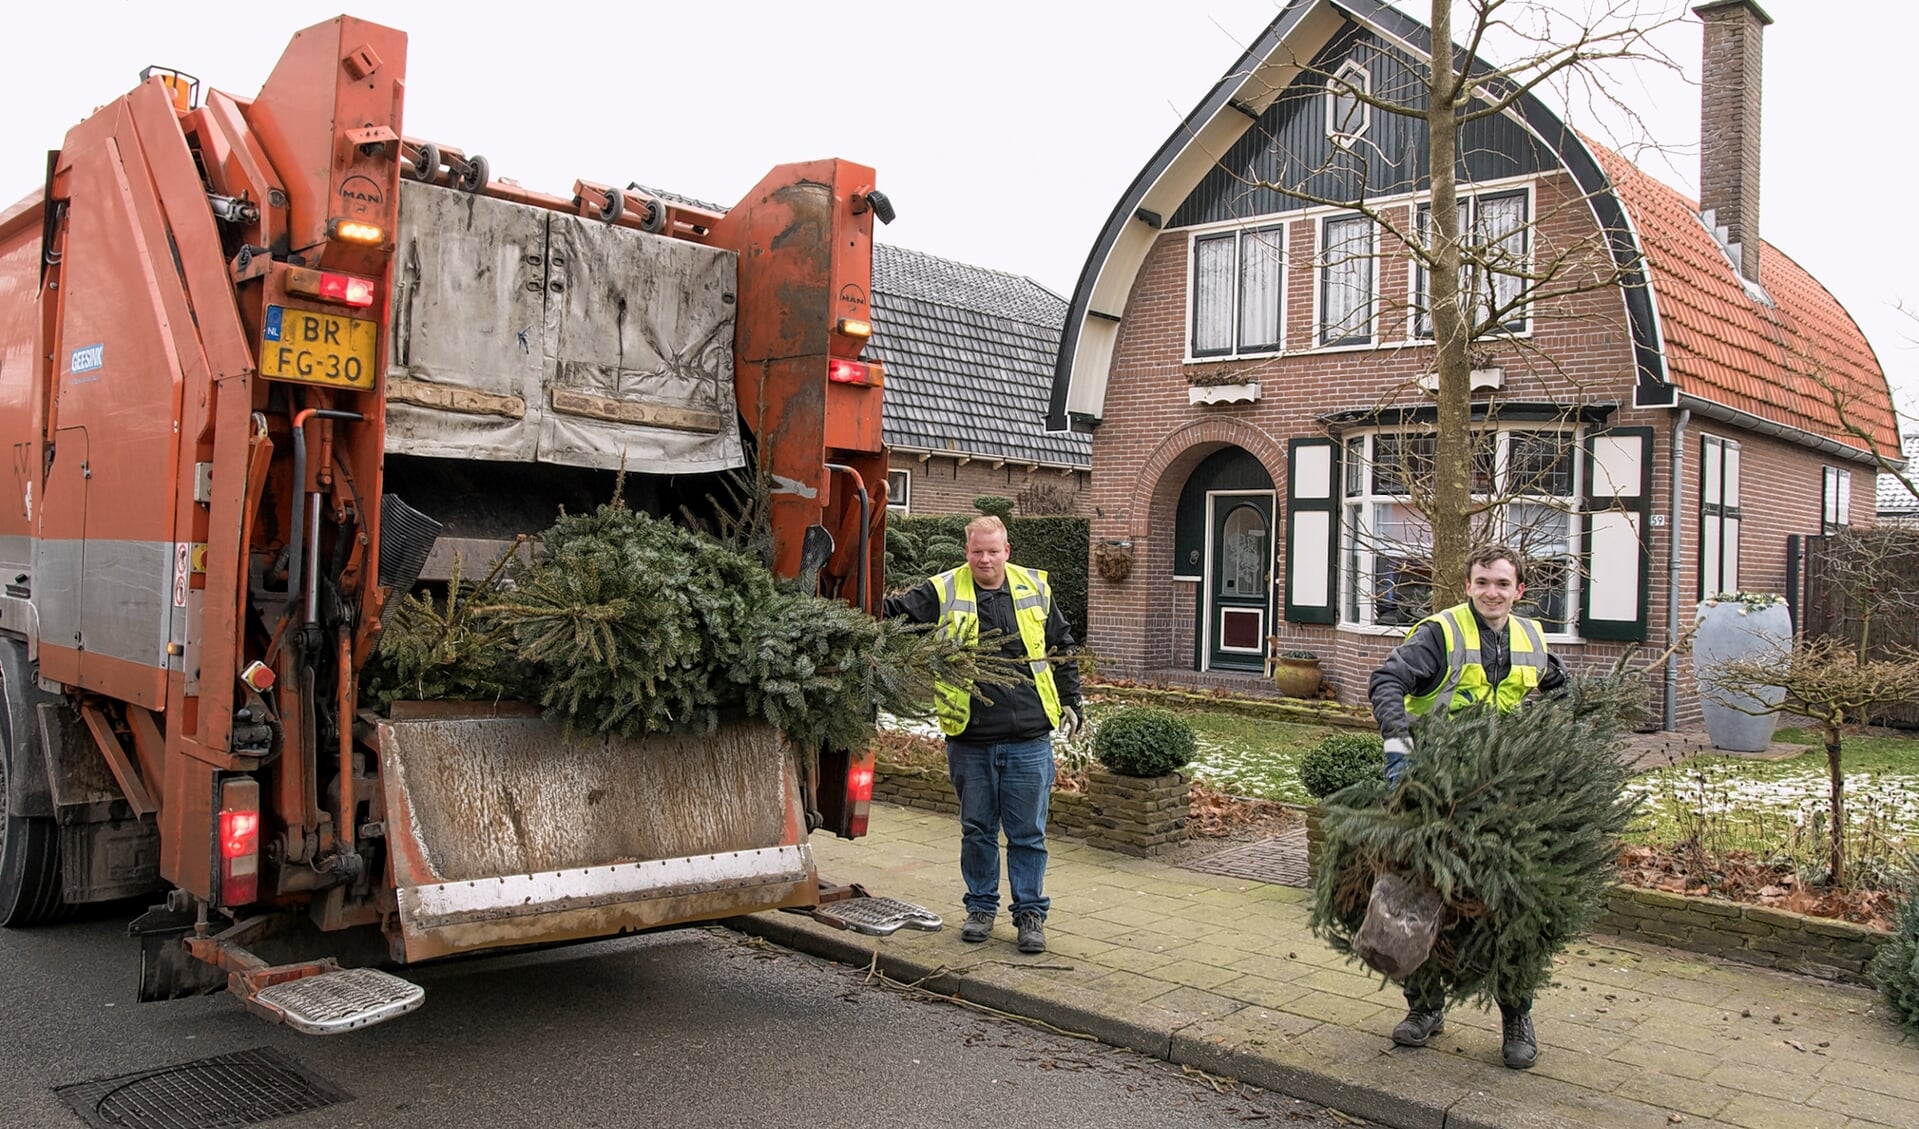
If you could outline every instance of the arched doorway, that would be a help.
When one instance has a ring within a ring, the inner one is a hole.
[[[1258,459],[1241,447],[1227,446],[1211,454],[1195,467],[1184,485],[1176,513],[1175,575],[1194,584],[1192,669],[1258,673],[1263,671],[1267,636],[1272,629],[1274,565],[1275,493],[1272,477]]]

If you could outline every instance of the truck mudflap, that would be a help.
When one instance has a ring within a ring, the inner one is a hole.
[[[463,714],[441,705],[398,705],[377,727],[391,865],[404,958],[409,962],[489,948],[591,938],[817,903],[818,886],[793,756],[778,731],[760,724],[725,725],[709,736],[651,736],[642,740],[568,734],[557,724],[526,716],[487,716],[484,703]]]

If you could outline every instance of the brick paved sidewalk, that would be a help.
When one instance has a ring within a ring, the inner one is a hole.
[[[1056,839],[1048,876],[1050,954],[1037,958],[1018,955],[1004,913],[992,943],[964,945],[953,926],[938,934],[904,933],[876,942],[783,913],[743,919],[742,927],[804,949],[864,964],[876,949],[888,973],[992,1006],[1400,1127],[1485,1127],[1726,1125],[1755,1129],[1919,1127],[1919,1044],[1881,1016],[1876,994],[1654,947],[1599,939],[1567,951],[1554,986],[1534,1004],[1542,1057],[1533,1072],[1506,1071],[1499,1063],[1498,1015],[1462,1008],[1449,1013],[1447,1034],[1426,1050],[1395,1048],[1388,1033],[1405,1009],[1398,991],[1335,954],[1309,934],[1307,891],[1174,868]],[[957,820],[946,815],[875,803],[870,836],[857,842],[814,838],[822,874],[929,906],[955,922],[961,916]]]

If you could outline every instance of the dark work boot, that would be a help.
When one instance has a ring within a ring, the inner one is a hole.
[[[1027,954],[1037,954],[1046,952],[1046,945],[1043,927],[1044,919],[1037,912],[1027,912],[1016,915],[1014,922],[1017,932],[1016,946],[1019,952]]]
[[[1412,1005],[1405,1018],[1393,1029],[1392,1038],[1395,1044],[1408,1047],[1423,1047],[1435,1036],[1444,1032],[1444,1008],[1427,1009]]]
[[[964,942],[975,943],[985,942],[990,936],[995,922],[996,914],[983,911],[969,911],[959,933]]]
[[[1517,1007],[1502,1004],[1502,1058],[1505,1066],[1514,1069],[1531,1069],[1538,1058],[1538,1048],[1529,1005]]]

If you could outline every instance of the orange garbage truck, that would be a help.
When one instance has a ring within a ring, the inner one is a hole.
[[[347,1031],[418,1007],[422,990],[385,968],[457,954],[613,936],[783,907],[870,932],[940,927],[928,911],[820,880],[808,834],[864,835],[873,777],[870,751],[793,747],[771,728],[743,723],[700,737],[580,738],[514,704],[397,703],[384,714],[364,709],[358,686],[388,612],[408,592],[510,550],[517,538],[614,496],[661,516],[709,505],[721,476],[745,474],[768,485],[773,569],[872,611],[880,600],[886,506],[881,365],[866,360],[873,223],[893,214],[870,169],[841,159],[779,166],[730,209],[585,181],[550,196],[497,178],[471,150],[407,136],[402,124],[408,39],[400,31],[345,16],[299,32],[254,98],[206,90],[184,73],[156,70],[68,132],[39,189],[0,215],[0,429],[12,454],[0,519],[0,925],[31,927],[82,903],[164,894],[131,928],[140,945],[143,1000],[229,989],[260,1015],[312,1033]]]

